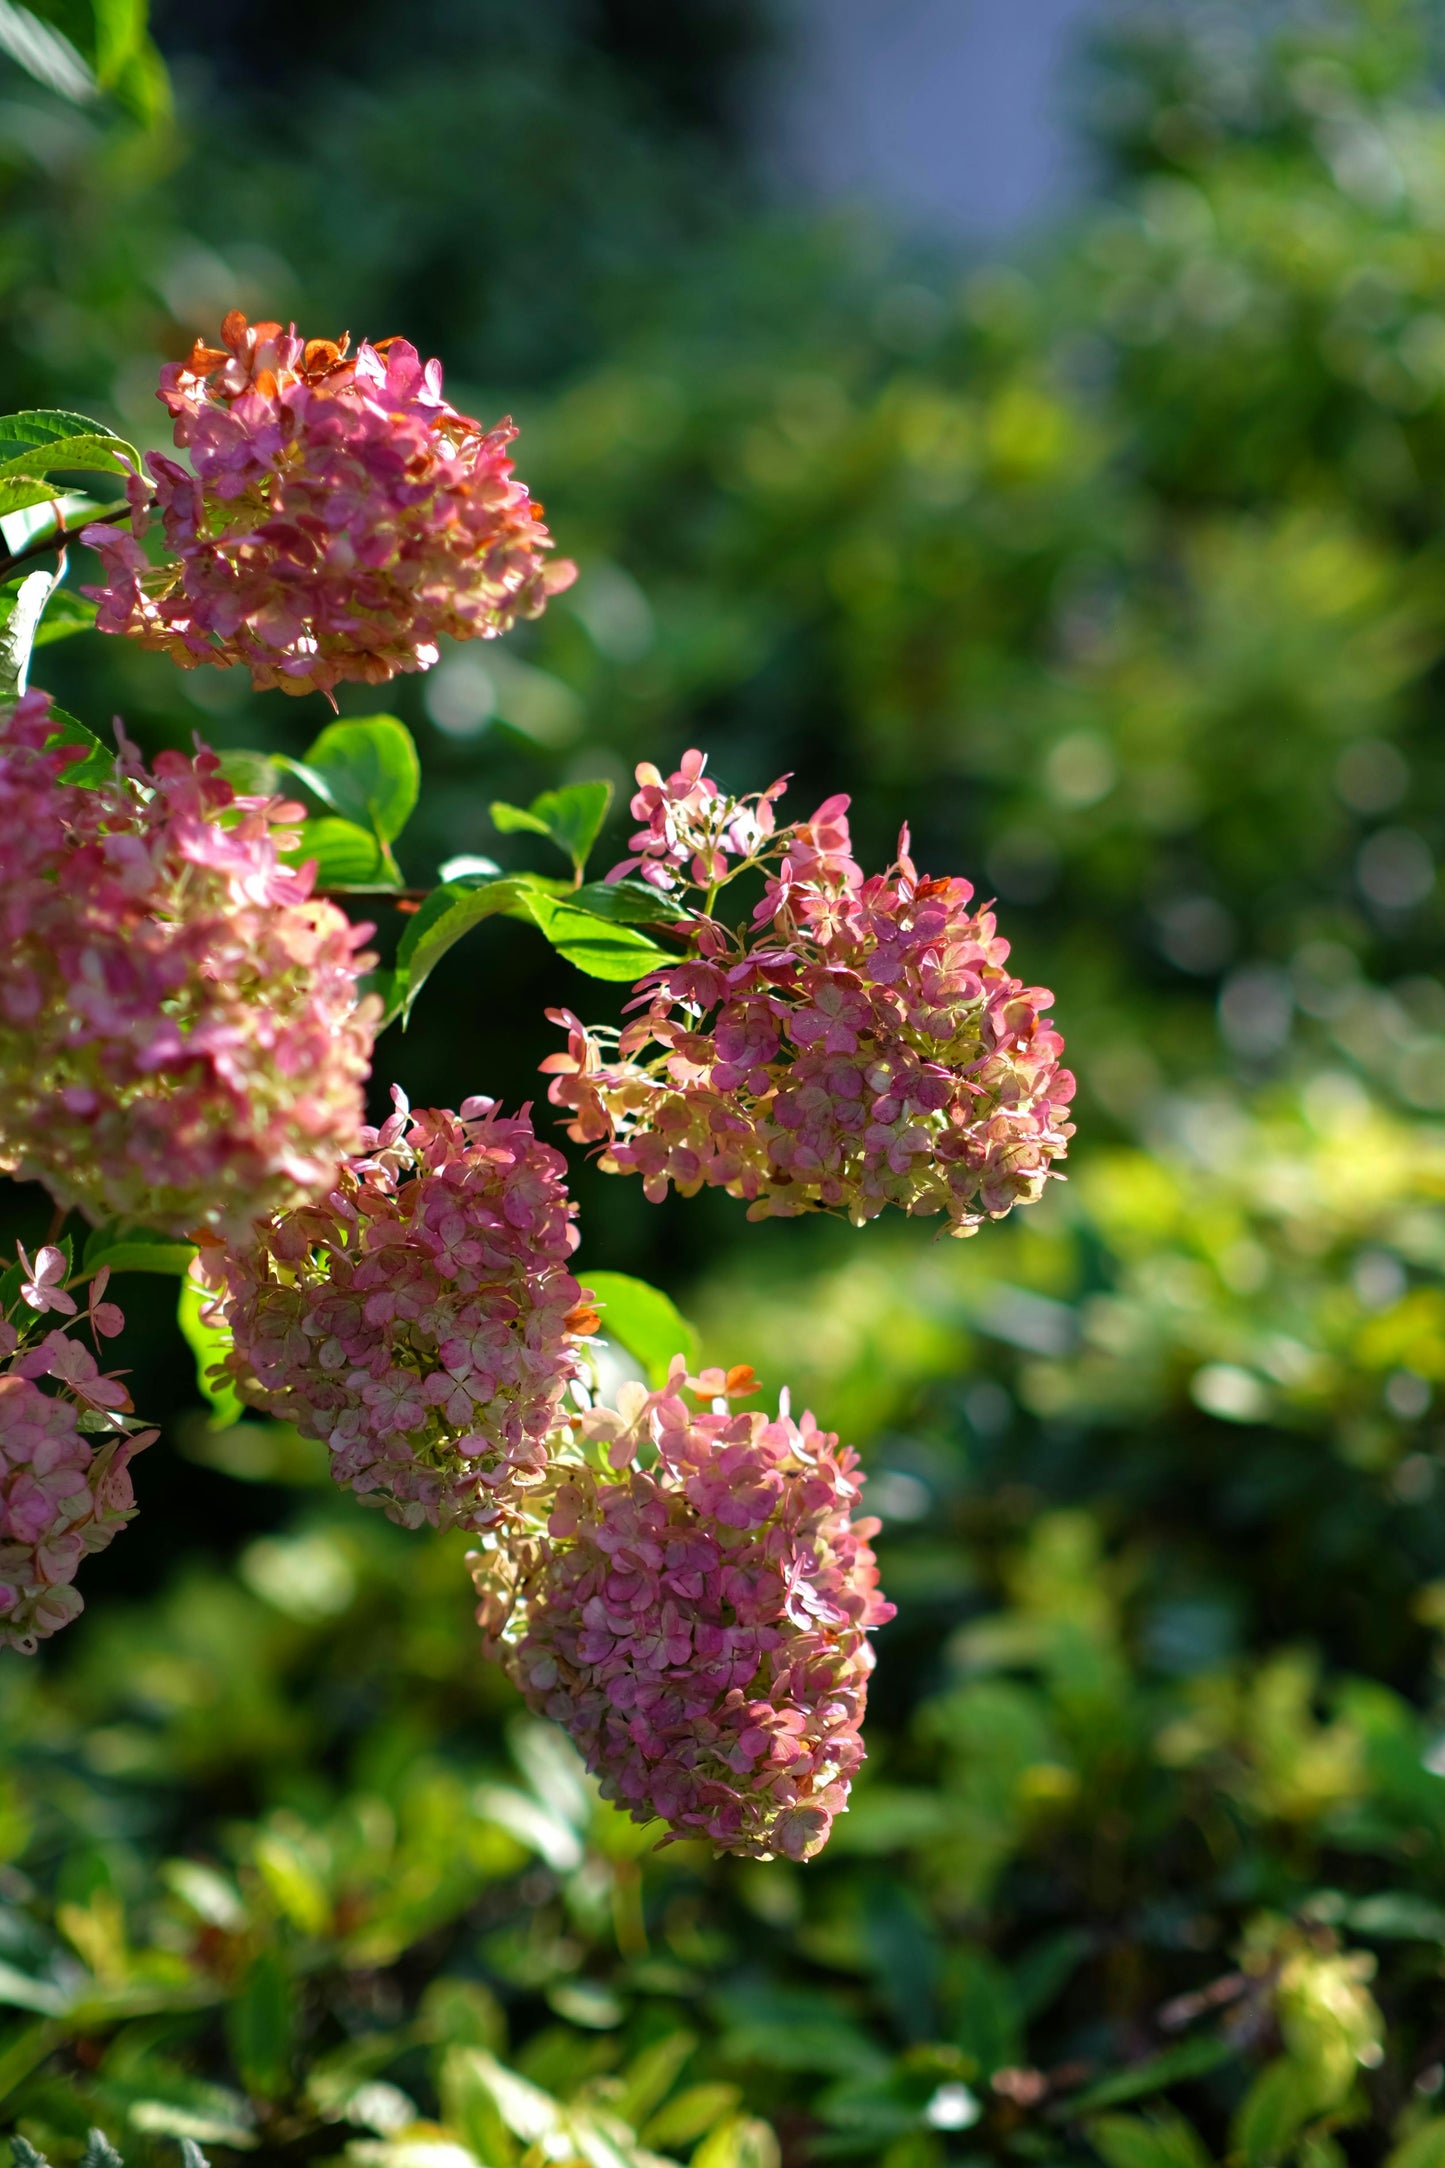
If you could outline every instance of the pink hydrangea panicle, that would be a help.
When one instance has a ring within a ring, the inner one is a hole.
[[[964,1235],[1038,1197],[1067,1149],[1074,1079],[1061,1064],[1063,1041],[1048,1015],[1053,995],[1012,975],[992,907],[978,907],[967,880],[919,875],[904,830],[894,865],[868,878],[853,858],[846,797],[829,797],[806,822],[775,829],[772,792],[764,793],[767,829],[745,847],[765,882],[749,926],[731,934],[713,915],[713,888],[730,846],[689,855],[711,807],[727,805],[692,754],[668,784],[646,780],[633,809],[647,812],[650,826],[632,840],[645,878],[709,889],[704,910],[693,913],[694,957],[662,965],[639,981],[638,1015],[619,1035],[588,1030],[567,1012],[551,1012],[569,1034],[567,1051],[545,1060],[552,1102],[568,1110],[572,1138],[598,1147],[606,1171],[638,1173],[650,1199],[715,1185],[746,1201],[752,1218],[831,1210],[864,1224],[891,1205],[912,1214],[944,1214],[950,1234]]]
[[[865,1754],[861,1731],[873,1654],[868,1635],[894,1614],[878,1591],[872,1520],[852,1518],[863,1486],[855,1454],[782,1403],[776,1418],[731,1407],[757,1390],[750,1370],[708,1371],[690,1379],[679,1356],[664,1389],[623,1388],[615,1408],[596,1408],[577,1419],[571,1451],[560,1455],[526,1532],[508,1531],[471,1555],[485,1637],[532,1708],[565,1726],[608,1796],[638,1821],[665,1820],[673,1838],[698,1838],[743,1857],[808,1859],[824,1845]]]
[[[372,958],[357,952],[369,932],[311,893],[315,868],[288,862],[298,810],[281,801],[236,796],[211,751],[161,753],[150,772],[126,743],[111,775],[92,788],[63,780],[77,753],[57,745],[48,694],[30,691],[0,719],[0,1169],[43,1181],[57,1200],[97,1221],[134,1218],[178,1234],[206,1226],[239,1232],[253,1217],[329,1190],[340,1158],[356,1144],[380,1003],[358,985]]]
[[[635,772],[639,788],[631,801],[631,813],[644,825],[629,839],[633,855],[611,868],[606,878],[614,883],[635,872],[652,887],[668,893],[686,881],[706,890],[729,870],[728,860],[753,858],[775,831],[774,804],[786,787],[787,777],[746,799],[728,799],[705,773],[706,756],[695,749],[684,753],[679,769],[666,779],[652,763],[639,763]]]
[[[208,1250],[205,1271],[215,1291],[214,1312],[235,1338],[226,1366],[243,1399],[329,1445],[334,1478],[406,1525],[492,1527],[546,1473],[549,1437],[564,1387],[578,1373],[578,1344],[597,1322],[568,1266],[577,1238],[562,1156],[534,1136],[529,1110],[506,1117],[490,1099],[469,1099],[459,1111],[412,1112],[396,1090],[396,1111],[343,1169],[329,1198],[257,1227],[249,1244]]]
[[[188,359],[162,369],[159,393],[194,471],[159,453],[147,455],[148,478],[131,484],[132,533],[96,523],[82,533],[102,559],[106,583],[86,590],[99,603],[98,625],[169,653],[181,666],[245,664],[255,685],[299,695],[347,681],[378,683],[436,662],[440,636],[496,638],[520,618],[535,617],[575,576],[575,566],[553,558],[541,507],[515,477],[506,451],[517,433],[508,420],[489,429],[456,411],[443,397],[441,368],[400,338],[362,344],[352,356],[347,341],[304,340],[275,323],[250,324],[235,310],[224,321],[220,348],[197,342]],[[168,555],[154,567],[139,544],[152,508],[159,512]]]
[[[72,1622],[84,1606],[73,1580],[84,1558],[105,1548],[135,1510],[128,1463],[159,1434],[134,1427],[127,1392],[115,1377],[102,1374],[92,1353],[64,1329],[77,1305],[61,1286],[67,1264],[61,1250],[45,1246],[32,1266],[20,1252],[23,1333],[9,1317],[0,1322],[0,1647],[31,1655],[40,1641]],[[112,1336],[123,1322],[117,1309],[92,1294],[88,1318],[93,1330]],[[34,1341],[48,1311],[62,1316],[62,1325]]]

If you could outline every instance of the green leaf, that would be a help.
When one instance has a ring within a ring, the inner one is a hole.
[[[324,729],[300,762],[278,755],[278,764],[292,771],[332,812],[390,843],[400,834],[416,804],[420,786],[420,767],[413,739],[406,726],[394,717],[383,716],[337,722]]]
[[[734,2116],[741,2100],[740,2087],[726,2082],[715,2081],[701,2083],[688,2088],[668,2102],[645,2125],[640,2134],[648,2148],[675,2150],[690,2146],[703,2137],[724,2118]]]
[[[15,2135],[11,2137],[12,2161],[12,2168],[51,2168],[47,2157],[39,2152],[30,2142],[20,2135]]]
[[[253,1962],[227,2016],[227,2034],[231,2051],[248,2090],[267,2099],[281,2098],[290,2088],[295,2019],[293,1990],[289,1974],[278,1952],[264,1950]]]
[[[30,657],[47,603],[57,584],[57,574],[38,569],[21,578],[16,585],[15,594],[0,629],[0,699],[14,699],[26,689]]]
[[[275,755],[250,749],[232,748],[217,751],[222,776],[240,796],[270,797],[283,794],[282,780]]]
[[[593,912],[578,908],[570,898],[558,898],[527,886],[520,899],[550,944],[578,969],[588,976],[610,981],[633,982],[656,965],[670,960],[672,954],[632,927],[598,918]]]
[[[77,104],[88,104],[104,90],[145,126],[157,126],[170,115],[170,89],[164,63],[148,33],[145,0],[54,0],[30,0],[23,6],[12,0],[0,17],[0,46],[40,82]]]
[[[193,2138],[182,2137],[179,2142],[183,2168],[211,2168],[207,2158]]]
[[[610,808],[614,789],[610,781],[601,780],[574,784],[540,794],[526,810],[498,800],[489,807],[494,825],[503,833],[530,831],[547,836],[570,859],[579,877]]]
[[[12,447],[44,447],[78,437],[106,440],[134,456],[134,449],[103,423],[72,410],[22,410],[0,417],[0,456],[9,456]]]
[[[1445,1942],[1445,1908],[1422,1895],[1404,1891],[1379,1891],[1351,1905],[1347,1918],[1350,1929],[1357,1934],[1376,1939],[1416,1939],[1427,1942]]]
[[[1299,2066],[1286,2057],[1279,2057],[1264,2067],[1245,2094],[1231,2125],[1231,2147],[1242,2155],[1247,2168],[1277,2160],[1288,2148],[1305,2122],[1318,2110],[1318,2089],[1308,2083]]]
[[[247,1412],[230,1380],[212,1378],[211,1372],[230,1352],[233,1344],[230,1332],[202,1317],[202,1305],[208,1299],[197,1281],[188,1275],[181,1283],[178,1305],[178,1320],[182,1333],[195,1356],[198,1387],[212,1409],[212,1427],[219,1429],[239,1423]]]
[[[1386,2156],[1383,2168],[1445,2168],[1445,2117],[1435,2117],[1425,2123]]]
[[[582,1284],[593,1293],[601,1310],[603,1335],[615,1341],[642,1365],[650,1386],[655,1389],[665,1383],[671,1358],[681,1352],[691,1372],[696,1370],[699,1351],[698,1334],[665,1293],[640,1279],[621,1273],[605,1271],[585,1273]]]
[[[114,777],[116,756],[93,733],[62,709],[52,705],[49,718],[55,727],[46,747],[75,746],[75,761],[61,772],[60,781],[85,788],[96,788]]]
[[[46,444],[33,446],[15,456],[0,460],[0,481],[15,477],[40,476],[79,470],[127,474],[129,465],[139,464],[136,450],[121,439],[89,432],[59,437]]]
[[[98,606],[68,588],[60,587],[50,597],[33,642],[34,647],[45,646],[93,628]]]
[[[67,588],[52,585],[49,595],[43,600],[42,613],[31,635],[31,648],[49,644],[91,627],[95,619],[97,606]],[[27,581],[37,575],[18,575],[0,586],[0,628],[9,624]]]
[[[692,2155],[692,2168],[779,2168],[780,2152],[776,2137],[770,2125],[758,2118],[740,2116],[719,2125]]]
[[[501,868],[494,860],[477,854],[463,853],[448,859],[438,868],[438,878],[442,883],[465,882],[475,885],[479,881],[492,879],[501,875]]]
[[[43,2015],[58,2016],[67,2009],[70,1998],[64,1991],[49,1982],[32,1977],[0,1958],[0,2007],[22,2009]]]
[[[1229,2060],[1234,2052],[1226,2041],[1215,2038],[1201,2038],[1167,2049],[1132,2068],[1117,2072],[1064,2103],[1060,2110],[1070,2121],[1099,2109],[1157,2092],[1169,2086],[1208,2073]]]
[[[624,879],[615,883],[591,882],[569,893],[568,899],[573,905],[603,918],[638,924],[677,923],[690,915],[685,906],[642,881]]]
[[[1211,2156],[1191,2124],[1173,2110],[1161,2109],[1149,2118],[1122,2115],[1100,2116],[1087,2125],[1088,2139],[1110,2168],[1210,2168]]]
[[[638,2130],[658,2108],[670,2092],[683,2067],[698,2045],[698,2035],[686,2030],[678,2030],[667,2034],[642,2050],[627,2066],[615,2102],[616,2112],[628,2123]]]
[[[293,855],[301,863],[314,858],[317,863],[316,885],[320,889],[387,886],[398,889],[401,884],[393,865],[389,864],[383,843],[369,830],[344,819],[328,816],[307,821],[299,831],[299,843]]]
[[[387,1017],[398,1014],[407,1019],[424,982],[441,959],[470,928],[488,917],[515,908],[524,884],[522,877],[505,877],[478,885],[471,883],[444,883],[432,892],[410,920],[398,946]]]
[[[185,1275],[196,1253],[194,1245],[144,1228],[128,1227],[120,1222],[112,1222],[91,1231],[86,1240],[82,1255],[81,1271],[87,1278],[107,1266],[112,1272],[139,1271],[168,1275]]]
[[[40,474],[22,474],[0,479],[0,516],[54,500],[64,493],[54,484],[42,478]]]
[[[123,2158],[112,2145],[100,2129],[92,2127],[88,2133],[88,2140],[78,2168],[124,2168]]]

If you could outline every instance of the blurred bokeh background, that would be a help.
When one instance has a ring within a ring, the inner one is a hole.
[[[1029,1],[431,0],[156,7],[171,88],[138,64],[114,96],[65,79],[0,0],[0,396],[92,411],[146,446],[166,442],[154,374],[234,305],[319,335],[403,333],[442,358],[458,405],[521,423],[518,462],[582,577],[539,624],[342,709],[393,708],[418,735],[427,783],[402,859],[417,882],[460,850],[528,863],[485,807],[699,746],[739,789],[794,770],[797,801],[849,789],[865,862],[883,863],[906,817],[922,864],[995,893],[1023,975],[1052,986],[1082,1085],[1069,1185],[974,1243],[935,1244],[929,1226],[750,1225],[726,1198],[654,1206],[576,1161],[588,1262],[670,1286],[720,1359],[749,1360],[864,1449],[896,1622],[881,1635],[867,1777],[825,1857],[805,1869],[718,1864],[618,1823],[479,1661],[458,1540],[406,1537],[331,1494],[310,1455],[273,1432],[208,1430],[165,1280],[121,1283],[135,1396],[167,1429],[138,1471],[143,1515],[85,1576],[86,1618],[34,1663],[0,1655],[0,2006],[0,2115],[68,2161],[97,2121],[136,2159],[173,2160],[175,2135],[283,2161],[331,2155],[412,2168],[431,2118],[486,2168],[644,2143],[707,2168],[843,2159],[925,2168],[956,2159],[1200,2168],[1210,2159],[1440,2163],[1445,1998],[1445,1223],[1442,654],[1445,649],[1445,15],[1432,0]],[[377,1068],[420,1100],[536,1096],[553,1000],[611,1021],[615,999],[497,920],[456,948]],[[37,676],[93,726],[118,709],[143,742],[303,749],[328,712],[86,635],[43,651]],[[482,2080],[488,2050],[583,2119],[548,2139]],[[49,1207],[12,1187],[4,1226],[33,1237]]]

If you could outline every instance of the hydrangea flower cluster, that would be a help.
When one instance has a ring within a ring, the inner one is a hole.
[[[196,471],[154,452],[130,484],[131,534],[92,524],[82,535],[102,556],[107,582],[86,590],[100,605],[98,625],[170,654],[181,666],[246,664],[256,687],[301,694],[350,680],[376,684],[436,662],[438,637],[493,637],[540,610],[576,576],[573,564],[547,558],[551,537],[506,454],[516,433],[509,421],[488,429],[456,411],[443,397],[441,366],[398,337],[347,351],[348,341],[304,340],[275,323],[250,324],[235,310],[225,319],[220,349],[197,342],[189,359],[162,370],[160,393]],[[152,502],[160,513],[169,558],[154,569],[141,546]]]
[[[1075,1081],[1059,1064],[1064,1042],[1047,1017],[1053,996],[1012,976],[992,909],[975,907],[967,880],[919,875],[904,831],[895,865],[867,879],[852,857],[846,797],[829,798],[807,822],[776,831],[771,812],[781,784],[734,809],[702,775],[701,755],[691,754],[669,780],[643,765],[632,810],[647,822],[613,880],[638,867],[654,884],[707,890],[691,922],[696,955],[646,974],[636,1006],[647,1012],[616,1036],[583,1027],[568,1011],[551,1013],[569,1032],[568,1052],[547,1058],[551,1100],[571,1111],[571,1137],[600,1147],[604,1170],[640,1173],[649,1199],[714,1185],[748,1201],[750,1218],[834,1209],[861,1225],[892,1205],[912,1214],[944,1214],[958,1236],[1038,1196],[1073,1132],[1066,1116]],[[717,887],[752,866],[764,870],[764,893],[746,930],[735,934],[710,915]]]
[[[73,1318],[78,1306],[65,1288],[66,1260],[60,1249],[42,1247],[33,1266],[21,1250],[24,1333],[8,1317],[0,1318],[0,1647],[32,1655],[39,1642],[71,1622],[84,1607],[73,1580],[83,1558],[106,1547],[135,1510],[128,1462],[159,1434],[132,1427],[129,1396],[115,1377],[102,1374],[92,1353],[61,1326],[29,1345],[48,1311]],[[117,1335],[124,1323],[118,1307],[103,1300],[107,1275],[102,1271],[91,1285],[88,1318],[95,1339]],[[36,1380],[51,1379],[54,1390],[46,1391]]]
[[[219,1291],[213,1309],[235,1336],[227,1367],[243,1399],[330,1446],[334,1477],[404,1525],[491,1527],[544,1472],[562,1389],[577,1372],[577,1339],[597,1325],[567,1264],[577,1239],[562,1155],[536,1139],[528,1112],[507,1118],[489,1098],[468,1099],[459,1111],[412,1112],[396,1090],[396,1111],[346,1166],[329,1198],[258,1226],[252,1245],[208,1253],[207,1272]]]
[[[311,894],[313,873],[277,856],[298,810],[279,801],[236,797],[210,751],[161,753],[150,773],[125,739],[113,774],[93,789],[62,780],[77,753],[57,746],[48,694],[29,692],[0,721],[0,1169],[43,1181],[57,1201],[94,1219],[131,1218],[179,1235],[207,1225],[238,1233],[253,1218],[330,1188],[339,1158],[356,1143],[380,1002],[358,993],[358,975],[372,960],[356,952],[369,931]]]
[[[577,1446],[559,1458],[547,1498],[548,1514],[471,1556],[487,1641],[531,1706],[566,1727],[608,1796],[641,1822],[660,1816],[676,1838],[697,1837],[742,1857],[807,1859],[823,1846],[865,1753],[860,1731],[873,1655],[867,1634],[894,1614],[878,1592],[872,1520],[850,1518],[862,1487],[855,1454],[805,1416],[734,1411],[729,1402],[757,1390],[750,1370],[708,1371],[690,1379],[679,1356],[663,1389],[623,1388],[616,1409],[593,1409],[576,1423]]]

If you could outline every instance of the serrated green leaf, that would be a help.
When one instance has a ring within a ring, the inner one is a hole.
[[[195,1279],[187,1275],[181,1282],[178,1304],[178,1323],[196,1361],[197,1385],[212,1409],[211,1426],[217,1430],[239,1423],[247,1412],[233,1385],[227,1380],[216,1380],[210,1373],[230,1352],[233,1344],[230,1332],[202,1317],[202,1307],[207,1298]]]
[[[18,2134],[11,2137],[11,2150],[12,2168],[50,2168],[47,2156],[39,2152],[27,2139]]]
[[[81,1269],[88,1277],[107,1266],[112,1272],[141,1271],[166,1275],[186,1274],[196,1253],[194,1245],[141,1228],[129,1228],[114,1222],[91,1231],[83,1247]]]
[[[46,747],[73,746],[77,749],[74,762],[61,771],[60,781],[80,787],[94,788],[111,779],[115,771],[115,755],[90,731],[65,711],[52,705],[48,717],[55,727]]]
[[[267,2099],[278,2099],[290,2089],[295,2019],[293,1986],[282,1958],[275,1950],[263,1951],[253,1962],[227,2014],[227,2034],[233,2056],[248,2090]]]
[[[550,944],[587,976],[617,982],[634,982],[655,965],[668,961],[671,953],[629,925],[603,919],[566,898],[560,898],[529,888],[520,899]]]
[[[52,483],[37,475],[11,476],[0,481],[0,516],[54,500],[63,493]]]
[[[592,1291],[600,1308],[602,1335],[617,1342],[642,1365],[650,1386],[656,1389],[665,1383],[671,1358],[681,1352],[691,1372],[697,1367],[699,1344],[697,1332],[664,1292],[631,1275],[607,1271],[584,1273],[583,1284]]]
[[[579,877],[611,806],[613,787],[609,781],[600,780],[569,785],[539,794],[525,810],[499,800],[490,806],[492,820],[501,832],[537,832],[549,838],[571,860]]]
[[[300,762],[281,757],[278,763],[291,771],[334,813],[391,843],[399,835],[416,804],[420,786],[420,767],[414,742],[407,727],[394,717],[383,715],[333,723],[320,734]]]
[[[573,905],[600,917],[633,924],[663,924],[680,922],[690,915],[685,906],[640,880],[624,879],[614,883],[592,881],[570,892],[568,899]]]
[[[521,877],[507,877],[480,884],[446,883],[434,890],[410,920],[398,946],[387,1014],[408,1017],[424,982],[439,961],[471,927],[489,917],[515,908],[525,883]]]
[[[77,470],[109,472],[124,475],[139,459],[133,448],[121,440],[89,433],[59,437],[45,444],[33,446],[16,456],[0,460],[0,482],[17,475],[37,476]]]
[[[0,417],[0,455],[8,456],[11,446],[46,446],[65,439],[80,436],[106,439],[130,452],[134,450],[104,424],[88,416],[68,410],[20,410]]]
[[[193,2138],[184,2135],[179,2141],[183,2168],[211,2168],[207,2157]]]

